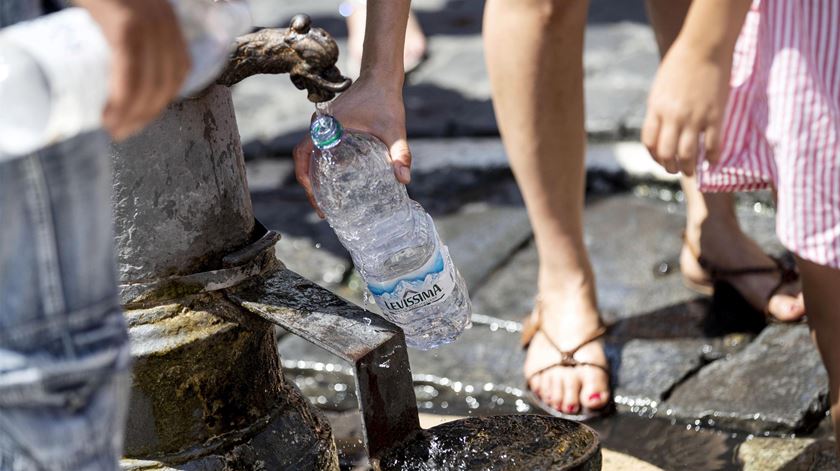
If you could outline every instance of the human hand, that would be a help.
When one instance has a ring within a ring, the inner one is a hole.
[[[382,140],[388,148],[397,180],[407,185],[410,181],[411,153],[407,142],[405,124],[405,114],[401,88],[393,85],[387,86],[377,80],[361,77],[350,88],[331,103],[330,113],[340,121],[343,127],[368,133]],[[306,191],[308,200],[320,217],[324,219],[324,214],[318,207],[312,191],[309,175],[311,156],[314,145],[308,136],[295,146],[293,153],[296,178]]]
[[[642,128],[641,139],[653,158],[670,173],[682,172],[687,176],[694,175],[700,150],[701,138],[706,160],[716,164],[719,158],[722,123],[728,97],[732,55],[708,53],[704,49],[693,47],[678,39],[665,57],[658,71],[649,95],[646,117]]]
[[[175,13],[167,0],[76,0],[77,5],[87,9],[95,21],[99,24],[112,52],[112,60],[108,102],[103,115],[103,125],[116,140],[123,139],[140,130],[157,116],[177,94],[190,68],[190,62],[185,41],[181,33]]]

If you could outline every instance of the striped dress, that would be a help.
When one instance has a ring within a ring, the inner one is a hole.
[[[754,0],[735,49],[731,81],[731,90],[724,123],[721,160],[716,166],[701,160],[698,171],[699,188],[704,192],[752,190],[762,188],[776,188],[778,197],[776,229],[781,242],[801,258],[840,270],[840,0]]]

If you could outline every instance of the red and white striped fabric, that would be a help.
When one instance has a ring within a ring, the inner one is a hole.
[[[731,90],[724,125],[721,162],[713,166],[701,161],[698,171],[699,188],[704,192],[750,190],[769,187],[777,190],[777,232],[782,244],[805,260],[840,269],[840,0],[754,0],[736,47],[731,80]]]

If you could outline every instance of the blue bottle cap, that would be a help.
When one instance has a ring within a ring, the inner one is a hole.
[[[310,127],[310,134],[315,146],[322,150],[333,148],[340,143],[343,133],[343,128],[336,118],[330,115],[319,115],[312,123]]]

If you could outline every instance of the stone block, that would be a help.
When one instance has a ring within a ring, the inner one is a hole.
[[[793,433],[813,428],[824,415],[827,408],[828,386],[826,373],[818,353],[811,340],[807,326],[770,325],[752,343],[741,352],[710,364],[675,389],[666,402],[675,417],[685,420],[711,421],[720,427],[755,433]]]

